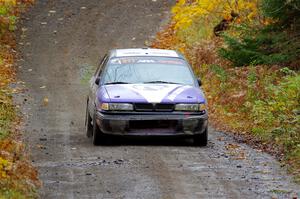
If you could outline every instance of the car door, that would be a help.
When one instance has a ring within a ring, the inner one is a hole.
[[[97,91],[99,87],[95,82],[97,78],[98,77],[100,76],[104,65],[105,65],[108,59],[108,57],[109,56],[105,55],[100,62],[95,73],[92,77],[90,81],[89,99],[89,106],[90,110],[93,110],[95,106],[95,103]],[[93,112],[91,111],[90,111],[91,113]]]

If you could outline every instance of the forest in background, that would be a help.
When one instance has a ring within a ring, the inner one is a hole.
[[[233,132],[237,138],[253,146],[268,152],[274,155],[288,165],[289,170],[296,176],[296,181],[300,182],[300,72],[300,0],[195,0],[178,0],[172,11],[172,18],[168,25],[158,33],[152,47],[158,48],[175,49],[183,53],[190,61],[194,70],[203,82],[203,87],[208,99],[209,111],[211,122],[215,128],[228,132]]]

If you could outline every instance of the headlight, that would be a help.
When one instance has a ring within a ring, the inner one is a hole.
[[[104,103],[100,104],[100,106],[101,111],[102,110],[109,111],[131,111],[133,110],[133,106],[132,104],[122,103]]]
[[[201,112],[206,110],[206,105],[204,104],[178,104],[176,105],[175,106],[175,110],[178,111],[196,112],[200,112],[199,111]]]

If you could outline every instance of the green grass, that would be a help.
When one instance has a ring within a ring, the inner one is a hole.
[[[12,104],[12,101],[10,97],[8,97],[6,93],[0,91],[0,140],[4,139],[5,138],[10,134],[11,128],[11,122],[15,120],[16,116],[15,112],[14,107]]]
[[[0,199],[25,199],[26,197],[20,192],[16,190],[12,189],[0,189]]]

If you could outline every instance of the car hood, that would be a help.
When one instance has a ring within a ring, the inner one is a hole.
[[[97,96],[100,102],[108,102],[119,103],[117,102],[126,103],[205,103],[205,98],[203,93],[200,88],[191,86],[174,84],[120,84],[116,85],[107,85],[100,87],[97,93]]]

